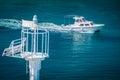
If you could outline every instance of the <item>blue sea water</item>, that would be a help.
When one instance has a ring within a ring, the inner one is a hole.
[[[101,23],[105,24],[105,25],[100,33],[90,34],[70,32],[68,33],[54,32],[50,32],[50,51],[49,58],[42,62],[42,68],[40,72],[40,76],[41,80],[120,80],[120,23],[119,25],[120,17],[120,7],[119,5],[120,1],[118,0],[85,0],[14,0],[10,1],[6,0],[0,0],[0,18],[3,19],[16,19],[20,20],[23,19],[27,19],[31,20],[34,14],[38,15],[38,18],[39,22],[48,22],[53,23],[59,25],[64,23],[64,17],[67,15],[78,15],[83,16],[89,20],[91,20],[95,22],[96,23]],[[29,80],[29,76],[26,72],[26,64],[25,60],[15,58],[5,57],[0,56],[0,80]],[[0,55],[2,55],[3,50],[7,47],[8,47],[11,41],[15,39],[20,38],[20,29],[13,29],[7,28],[4,26],[0,26]]]

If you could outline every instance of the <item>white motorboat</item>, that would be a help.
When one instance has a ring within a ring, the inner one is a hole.
[[[104,25],[105,24],[96,24],[91,21],[87,21],[84,17],[80,16],[81,17],[76,16],[72,18],[75,20],[74,24],[70,24],[65,26],[62,25],[62,29],[65,30],[73,31],[77,31],[85,33],[90,33],[99,32],[102,28]]]

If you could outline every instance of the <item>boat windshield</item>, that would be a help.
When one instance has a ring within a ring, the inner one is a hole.
[[[89,23],[92,25],[93,25],[93,23]]]
[[[76,22],[82,22],[82,20],[81,19],[77,19]]]
[[[82,18],[82,21],[85,22],[86,21],[85,18]]]

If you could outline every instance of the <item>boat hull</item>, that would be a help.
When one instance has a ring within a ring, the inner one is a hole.
[[[75,31],[83,33],[93,33],[101,31],[101,30],[103,26],[95,26],[97,27],[93,26],[95,27],[70,27],[72,28],[68,27],[64,27],[63,30],[71,31]]]
[[[102,28],[102,26],[98,26],[100,27],[86,27],[82,28],[82,32],[91,33],[100,32]]]

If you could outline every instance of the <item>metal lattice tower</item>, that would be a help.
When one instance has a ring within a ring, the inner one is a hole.
[[[23,20],[22,19],[22,24],[21,39],[17,39],[12,41],[9,47],[5,49],[2,55],[5,56],[20,58],[24,59],[29,62],[29,70],[30,80],[39,80],[39,76],[40,72],[39,74],[41,67],[41,61],[45,59],[47,57],[49,57],[49,32],[45,29],[40,29],[37,24],[38,24],[37,20],[37,16],[35,15],[34,14],[33,21]]]

